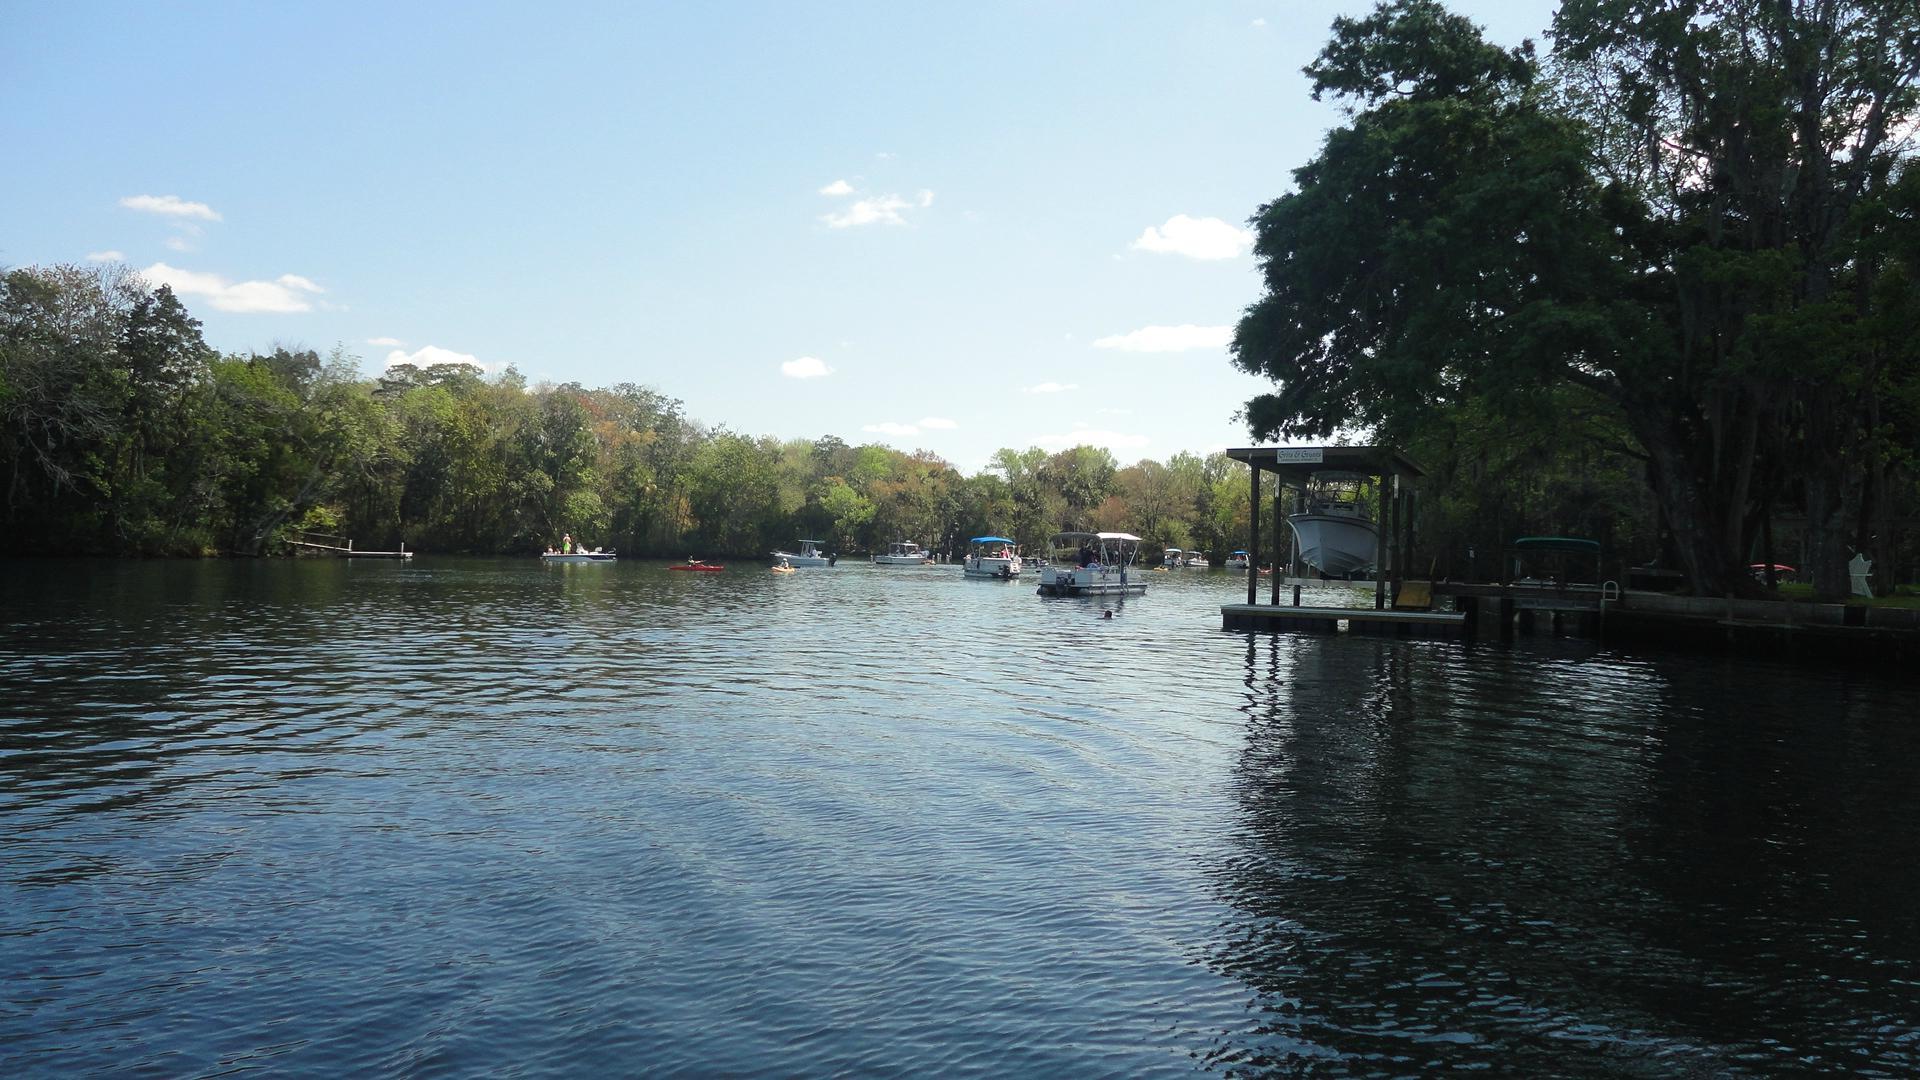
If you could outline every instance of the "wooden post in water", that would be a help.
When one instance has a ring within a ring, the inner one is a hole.
[[[1251,477],[1250,516],[1250,538],[1249,545],[1252,564],[1249,569],[1247,587],[1247,603],[1251,605],[1257,602],[1257,567],[1261,550],[1259,540],[1260,508],[1259,504],[1260,482],[1260,469],[1256,463],[1249,462]]]
[[[1280,557],[1280,549],[1282,538],[1291,536],[1291,531],[1285,524],[1287,486],[1280,481],[1277,473],[1274,500],[1274,545],[1275,549],[1274,570],[1270,580],[1270,603],[1279,606],[1281,582]],[[1292,540],[1288,539],[1289,553]]]
[[[1387,479],[1383,477],[1380,490],[1381,521],[1376,522],[1376,557],[1374,569],[1375,593],[1374,601],[1376,610],[1383,610],[1385,606],[1385,577],[1387,570],[1388,533],[1389,523],[1386,519],[1390,517]]]

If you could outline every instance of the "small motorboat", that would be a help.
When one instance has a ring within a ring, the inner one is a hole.
[[[686,564],[670,565],[668,569],[674,571],[699,572],[721,572],[725,570],[724,564],[713,564],[690,558]]]
[[[577,550],[569,552],[550,551],[542,553],[541,557],[544,564],[571,564],[609,562],[616,561],[617,555],[611,551],[601,551],[597,549],[593,551]]]
[[[970,539],[971,551],[963,565],[963,576],[1009,580],[1020,576],[1022,572],[1022,559],[1018,552],[1018,545],[1013,539],[996,536],[981,536]]]
[[[893,542],[888,553],[872,555],[872,562],[877,565],[904,566],[932,565],[933,561],[929,553],[914,542],[909,541]]]
[[[823,551],[821,540],[802,540],[798,542],[799,552],[789,552],[777,549],[771,552],[772,557],[794,567],[834,566],[837,560],[837,554]]]
[[[1132,534],[1115,532],[1064,532],[1055,535],[1049,545],[1050,550],[1079,550],[1075,562],[1058,567],[1049,566],[1042,571],[1038,594],[1045,596],[1127,595],[1145,592],[1147,584],[1132,573],[1142,538]]]

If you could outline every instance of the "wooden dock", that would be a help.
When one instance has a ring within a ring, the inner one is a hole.
[[[403,542],[398,551],[380,551],[355,548],[353,539],[329,534],[302,533],[283,541],[299,552],[349,558],[410,560],[415,553],[406,551]]]
[[[1422,611],[1307,607],[1266,604],[1231,604],[1222,606],[1223,630],[1238,630],[1321,633],[1347,632],[1360,635],[1423,639],[1464,640],[1468,635],[1467,616],[1462,613]]]

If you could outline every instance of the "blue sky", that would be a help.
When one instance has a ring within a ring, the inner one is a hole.
[[[1324,43],[1331,18],[1371,4],[1272,0],[1213,4],[732,5],[315,3],[0,4],[0,266],[114,259],[174,285],[222,351],[345,346],[374,373],[395,358],[468,359],[495,370],[511,363],[532,381],[647,384],[684,401],[690,416],[742,432],[927,448],[972,473],[999,447],[1106,445],[1123,462],[1248,444],[1232,413],[1264,384],[1231,369],[1222,341],[1259,284],[1240,231],[1259,204],[1282,193],[1338,114],[1309,98],[1301,69]],[[1502,44],[1542,37],[1555,5],[1544,0],[1456,3]]]

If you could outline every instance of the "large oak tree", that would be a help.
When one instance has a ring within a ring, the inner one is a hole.
[[[1503,51],[1433,0],[1396,0],[1365,18],[1336,21],[1332,41],[1308,69],[1317,95],[1333,94],[1350,104],[1349,120],[1295,176],[1296,189],[1261,208],[1255,220],[1266,292],[1236,328],[1235,363],[1278,384],[1246,409],[1256,437],[1321,436],[1354,424],[1388,437],[1426,415],[1471,404],[1535,418],[1542,402],[1572,390],[1610,403],[1637,446],[1681,565],[1699,592],[1738,591],[1771,494],[1794,489],[1804,500],[1817,589],[1829,596],[1844,590],[1844,562],[1890,449],[1877,402],[1912,377],[1912,363],[1875,308],[1911,306],[1888,291],[1885,269],[1899,257],[1874,231],[1904,217],[1894,194],[1920,73],[1920,4],[1907,0],[1568,0],[1554,20],[1555,63],[1543,66],[1530,45]]]

